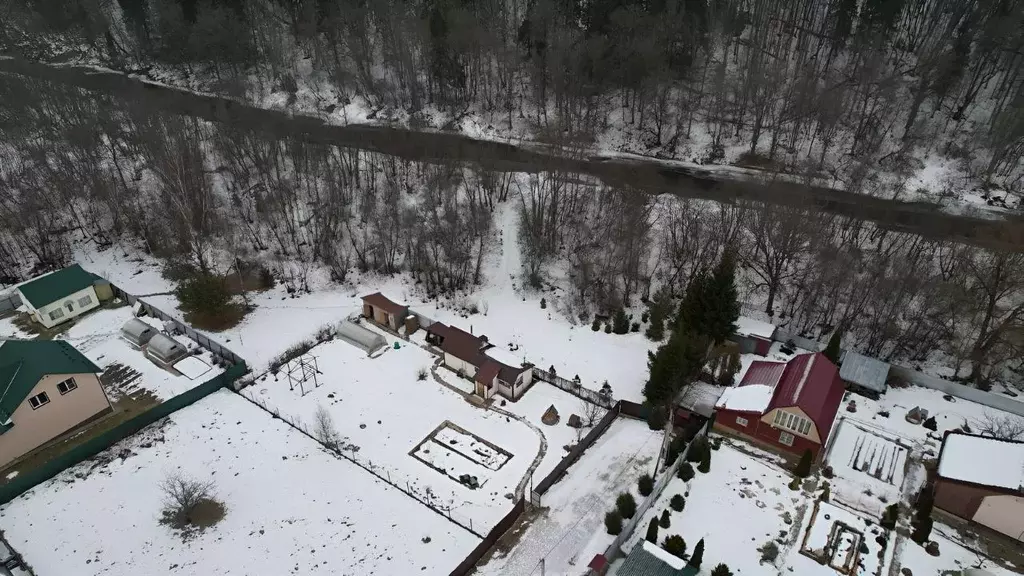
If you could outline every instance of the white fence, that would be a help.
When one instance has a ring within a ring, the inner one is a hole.
[[[604,556],[609,564],[623,555],[621,547],[631,536],[644,515],[657,501],[667,486],[677,474],[679,468],[686,459],[691,447],[698,439],[705,438],[708,428],[707,422],[672,464],[656,481],[652,491],[639,505],[635,514],[626,524],[606,550]]]

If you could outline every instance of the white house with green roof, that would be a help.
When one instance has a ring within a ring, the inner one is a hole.
[[[111,411],[111,406],[98,377],[102,370],[67,342],[39,340],[0,340],[0,469],[16,460]]]
[[[35,279],[16,287],[23,303],[34,320],[46,327],[50,328],[76,317],[99,306],[100,302],[94,286],[99,277],[83,269],[77,264]]]

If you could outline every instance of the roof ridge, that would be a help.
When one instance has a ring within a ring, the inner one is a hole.
[[[798,385],[792,396],[791,403],[796,404],[800,396],[808,378],[812,367],[819,353],[810,354],[807,364],[804,368],[804,372]]]

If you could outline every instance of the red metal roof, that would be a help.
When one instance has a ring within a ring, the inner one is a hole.
[[[766,385],[773,388],[777,385],[788,365],[782,362],[760,361],[753,361],[741,381],[740,386],[753,385]]]
[[[378,292],[361,297],[363,302],[377,308],[385,311],[390,314],[399,314],[403,313],[407,310],[406,306],[392,301]]]
[[[821,353],[809,353],[796,356],[790,360],[774,392],[773,398],[766,412],[773,409],[793,406],[798,407],[814,421],[824,444],[843,397],[845,389],[839,376],[837,367]]]
[[[496,361],[486,361],[479,369],[476,376],[476,381],[488,385],[493,384],[494,379],[498,376],[499,371],[501,367]]]

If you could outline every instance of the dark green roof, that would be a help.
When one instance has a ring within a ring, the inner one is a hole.
[[[37,309],[55,302],[92,285],[99,277],[83,269],[76,264],[21,285],[18,289],[31,305]]]
[[[0,424],[6,422],[43,376],[54,374],[99,373],[103,371],[68,343],[64,341],[53,341],[35,340],[31,341],[12,340],[0,342]]]
[[[680,569],[673,568],[672,566],[644,548],[644,541],[642,540],[635,545],[617,572],[618,576],[695,576],[700,569],[687,565]]]

